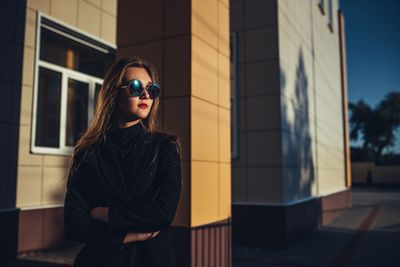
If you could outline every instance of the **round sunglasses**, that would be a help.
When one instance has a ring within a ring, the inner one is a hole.
[[[143,86],[140,80],[135,79],[130,81],[129,81],[128,85],[121,86],[121,88],[128,88],[129,92],[131,96],[136,97],[140,96],[143,92],[145,88]],[[160,88],[159,84],[155,83],[150,83],[146,88],[146,89],[149,94],[151,99],[154,99],[160,96]]]

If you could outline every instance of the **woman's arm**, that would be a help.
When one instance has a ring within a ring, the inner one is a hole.
[[[130,231],[139,232],[144,231],[153,232],[168,228],[172,222],[175,215],[179,200],[182,184],[181,161],[179,150],[175,141],[177,137],[175,135],[171,135],[163,146],[160,151],[159,180],[160,178],[159,190],[153,201],[137,201],[137,200],[111,205],[108,209],[108,223],[111,229],[115,231]]]
[[[65,237],[69,240],[105,247],[118,247],[122,244],[127,232],[125,231],[112,231],[106,223],[100,221],[90,217],[89,213],[90,211],[90,206],[86,198],[87,194],[85,176],[85,172],[81,170],[72,175],[69,175],[67,183],[67,190],[64,201],[64,231]],[[78,155],[76,162],[79,162],[80,159]]]

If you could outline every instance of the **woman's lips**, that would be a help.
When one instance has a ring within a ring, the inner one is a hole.
[[[138,106],[141,108],[147,108],[148,107],[147,104],[139,104]]]

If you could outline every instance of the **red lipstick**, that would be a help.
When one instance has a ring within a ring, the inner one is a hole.
[[[140,108],[146,108],[149,106],[145,103],[142,103],[138,105]]]

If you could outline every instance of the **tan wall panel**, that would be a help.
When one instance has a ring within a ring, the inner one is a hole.
[[[217,106],[193,97],[192,96],[191,112],[192,116],[191,121],[191,156],[192,160],[218,161],[218,140],[218,108]]]
[[[29,206],[36,206],[41,204],[42,190],[42,167],[25,166],[27,167],[18,167],[17,193],[16,206],[19,208]]]
[[[193,227],[202,225],[217,221],[219,218],[219,198],[220,192],[218,175],[219,177],[218,163],[208,162],[192,161],[191,170],[191,226]]]
[[[78,0],[72,0],[64,1],[52,0],[51,4],[50,11],[51,16],[55,17],[71,25],[76,26],[78,21],[78,17],[77,16],[79,12],[77,12],[78,10]]]
[[[213,103],[218,104],[218,83],[219,85],[218,76],[218,53],[216,49],[211,46],[195,36],[192,36],[192,95],[199,97]]]
[[[218,28],[218,0],[192,0],[192,21],[191,19],[192,26],[192,33],[196,36],[209,44],[212,48],[218,49],[218,39],[219,35]]]

